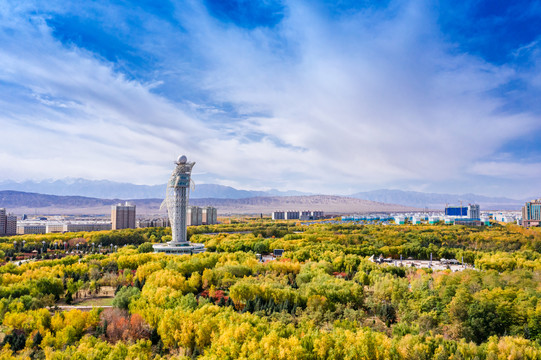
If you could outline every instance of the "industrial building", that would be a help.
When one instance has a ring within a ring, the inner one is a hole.
[[[111,211],[111,215],[112,229],[115,230],[130,228],[132,229],[136,228],[136,206],[129,204],[127,201],[124,205],[120,204],[112,206]]]
[[[537,227],[541,226],[541,197],[539,199],[524,203],[526,204],[522,208],[522,223],[525,228],[533,227]]]
[[[4,236],[15,235],[17,232],[17,217],[13,215],[9,214],[6,213],[6,209],[4,208],[0,208],[0,236]]]

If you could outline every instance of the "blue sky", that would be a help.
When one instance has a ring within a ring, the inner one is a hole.
[[[475,193],[522,198],[541,195],[541,1],[472,1],[461,4],[451,1],[193,1],[7,1],[0,3],[0,181],[76,177],[148,184],[164,183],[172,168],[172,160],[182,152],[197,163],[193,173],[196,183],[217,183],[245,189],[277,189],[340,194],[383,188],[452,193]]]

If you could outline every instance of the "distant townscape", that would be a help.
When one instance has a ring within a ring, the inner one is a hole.
[[[0,208],[0,236],[32,234],[103,231],[103,230],[152,227],[165,227],[170,226],[169,219],[164,216],[154,217],[146,215],[136,216],[136,205],[130,202],[111,206],[111,216],[110,220],[100,216],[80,216],[68,215],[34,216],[22,215],[18,217],[4,208]],[[536,199],[525,203],[521,211],[501,210],[502,211],[486,210],[481,211],[480,204],[458,205],[449,205],[439,212],[435,211],[425,212],[420,211],[384,212],[366,212],[362,214],[341,215],[341,219],[345,221],[392,222],[398,224],[410,223],[415,224],[427,223],[432,224],[439,222],[450,224],[480,226],[491,221],[503,223],[516,223],[526,227],[541,227],[541,199]],[[327,213],[319,210],[279,210],[270,212],[272,220],[319,220],[339,215],[336,211]],[[187,211],[186,226],[208,225],[217,224],[217,218],[218,208],[211,206],[188,206]]]
[[[6,209],[0,207],[0,236],[32,234],[60,233],[75,232],[88,232],[110,230],[130,229],[152,227],[166,227],[170,226],[169,218],[164,217],[154,218],[136,217],[136,206],[129,203],[124,203],[111,206],[111,217],[109,221],[101,217],[53,216],[47,217],[43,216],[31,217],[27,215],[22,215],[19,221],[15,215],[6,215]],[[216,207],[206,207],[190,206],[188,209],[187,226],[210,225],[218,224],[217,218],[218,214]]]
[[[541,199],[527,202],[521,211],[481,211],[480,204],[456,205],[448,205],[441,211],[423,212],[383,213],[344,215],[340,217],[342,222],[354,222],[376,224],[395,224],[399,225],[410,224],[414,225],[425,224],[434,224],[441,223],[451,225],[484,226],[489,226],[492,221],[500,223],[514,223],[522,225],[526,228],[533,226],[540,226],[541,218]],[[302,221],[315,220],[319,220],[333,217],[333,215],[327,215],[322,211],[273,211],[271,215],[272,220],[298,220]]]

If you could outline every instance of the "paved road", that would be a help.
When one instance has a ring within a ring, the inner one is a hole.
[[[77,306],[79,305],[58,305],[60,306],[50,307],[49,310],[54,311],[67,311],[71,310],[76,309],[83,311],[90,311],[94,308],[111,308],[114,306],[108,305],[94,305],[96,306],[83,305]]]

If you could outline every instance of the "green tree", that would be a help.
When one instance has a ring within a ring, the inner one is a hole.
[[[136,299],[140,297],[141,291],[136,287],[129,287],[123,286],[117,293],[113,301],[113,306],[123,309],[127,310],[131,301]]]
[[[138,250],[137,248],[138,253],[149,253],[153,252],[152,242],[146,242],[140,245],[139,244]]]

